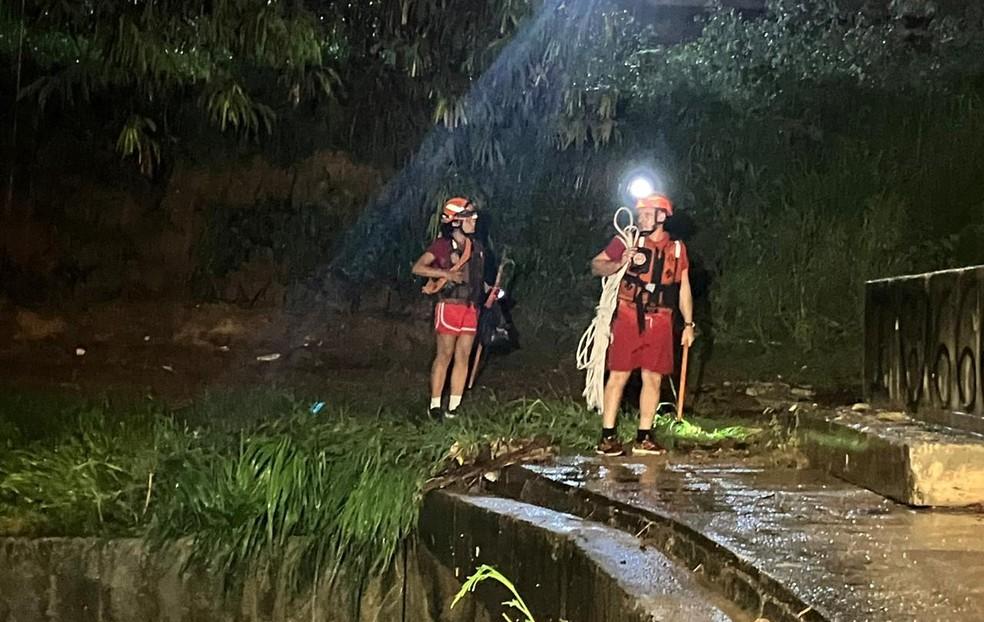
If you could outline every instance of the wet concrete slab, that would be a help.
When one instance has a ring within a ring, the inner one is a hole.
[[[902,412],[888,411],[852,412],[848,409],[801,414],[796,429],[802,450],[813,465],[826,470],[848,481],[912,506],[958,507],[984,503],[984,436],[919,421]]]
[[[730,603],[656,549],[641,547],[639,539],[615,528],[567,514],[510,499],[481,496],[467,496],[441,492],[428,495],[423,506],[420,529],[423,542],[462,581],[481,564],[491,564],[511,579],[539,622],[564,620],[602,622],[660,621],[699,622],[751,622],[753,616]],[[484,584],[478,593],[493,613],[508,594],[501,586]]]
[[[691,569],[735,601],[771,620],[901,621],[916,620],[984,621],[984,513],[914,510],[815,470],[780,469],[731,463],[686,464],[677,458],[603,459],[570,456],[547,466],[524,466],[509,472],[501,492],[631,530]]]

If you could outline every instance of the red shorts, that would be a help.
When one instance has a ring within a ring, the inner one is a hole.
[[[665,375],[671,374],[674,368],[673,347],[672,313],[668,311],[645,314],[645,331],[640,335],[635,307],[620,304],[612,328],[612,340],[608,350],[607,359],[608,369],[612,371],[631,371],[635,369],[641,369]]]
[[[437,334],[454,335],[473,335],[477,332],[478,320],[478,310],[476,306],[449,302],[438,302],[435,308],[434,327]]]

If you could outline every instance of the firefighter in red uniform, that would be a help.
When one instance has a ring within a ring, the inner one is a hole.
[[[636,207],[640,239],[637,247],[626,249],[621,240],[616,238],[592,260],[592,274],[604,277],[614,274],[625,264],[630,265],[620,285],[618,306],[612,328],[612,340],[606,357],[609,375],[604,394],[602,437],[597,447],[597,453],[612,456],[622,455],[624,451],[616,433],[617,416],[625,386],[633,370],[641,369],[640,419],[633,453],[647,455],[665,452],[652,437],[652,426],[658,405],[662,377],[673,372],[674,364],[673,329],[673,309],[678,306],[684,321],[682,344],[689,347],[695,339],[692,311],[693,307],[688,273],[689,265],[686,248],[683,242],[671,239],[664,229],[664,223],[673,213],[672,203],[663,195],[654,194],[638,200]]]
[[[420,257],[412,268],[413,274],[430,278],[422,291],[439,296],[434,313],[434,325],[436,336],[436,354],[432,365],[430,378],[431,398],[428,414],[436,420],[454,417],[461,402],[469,370],[469,361],[477,331],[479,310],[488,289],[485,280],[485,250],[480,240],[474,237],[478,215],[474,205],[467,198],[457,197],[447,201],[441,214],[441,234]],[[448,369],[453,362],[448,410],[442,410],[442,396]]]

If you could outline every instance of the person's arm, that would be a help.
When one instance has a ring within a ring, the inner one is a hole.
[[[438,279],[445,278],[452,282],[458,283],[464,281],[464,275],[460,272],[456,272],[433,267],[432,265],[436,258],[432,252],[428,251],[421,255],[412,267],[412,273],[417,276]]]
[[[679,308],[684,321],[685,325],[681,340],[682,345],[688,347],[692,345],[695,339],[695,334],[693,322],[693,304],[691,288],[689,280],[689,270],[684,270],[681,274],[679,298]]]
[[[615,274],[624,264],[628,263],[635,252],[635,249],[624,249],[621,258],[613,261],[606,250],[604,250],[594,257],[591,263],[591,271],[594,276],[606,277]]]

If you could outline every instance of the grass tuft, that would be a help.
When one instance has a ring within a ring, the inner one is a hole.
[[[424,483],[445,469],[453,447],[457,455],[478,456],[482,447],[542,436],[564,450],[588,450],[597,442],[598,420],[580,404],[569,400],[524,400],[475,406],[467,415],[443,424],[417,421],[400,411],[358,412],[346,407],[328,407],[313,415],[306,402],[287,392],[257,391],[242,395],[213,395],[173,412],[154,402],[118,408],[108,401],[64,406],[61,413],[48,413],[46,430],[34,429],[27,438],[19,431],[21,419],[0,410],[0,423],[15,432],[19,445],[0,458],[0,533],[24,535],[59,535],[144,536],[161,546],[185,536],[194,540],[191,562],[225,578],[232,588],[246,575],[276,568],[288,582],[298,588],[316,572],[328,576],[369,576],[389,564],[402,541],[415,530]],[[659,430],[666,438],[707,442],[747,436],[742,428],[706,429],[691,423],[673,425],[661,417]]]

